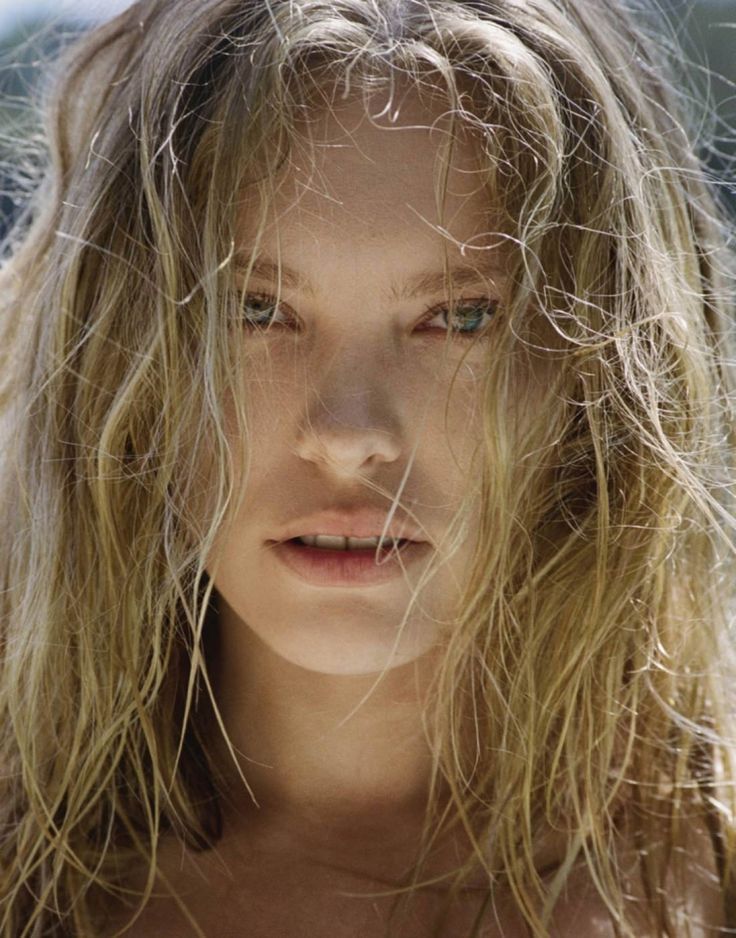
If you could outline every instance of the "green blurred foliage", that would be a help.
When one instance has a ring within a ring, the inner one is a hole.
[[[36,180],[38,164],[45,158],[45,148],[40,126],[39,109],[41,90],[40,76],[48,73],[47,67],[63,45],[80,32],[79,24],[64,24],[57,20],[53,24],[35,19],[30,19],[15,29],[0,36],[0,238],[27,198]]]
[[[684,93],[693,92],[690,111],[696,123],[696,140],[700,152],[718,178],[723,199],[736,216],[736,180],[733,175],[736,157],[736,0],[632,0],[644,10],[655,4],[664,15],[665,41],[678,43],[684,51],[683,70],[686,77]],[[42,155],[43,142],[40,136],[34,103],[38,97],[38,79],[61,46],[84,28],[77,23],[62,23],[57,19],[52,23],[31,20],[0,38],[0,237],[7,219],[16,212],[32,182],[35,164]],[[661,35],[662,17],[655,19],[653,29]]]
[[[724,201],[736,216],[736,0],[660,0],[686,57],[685,64],[687,76],[696,91],[692,111],[696,121],[696,139],[701,153],[719,181],[719,188]]]

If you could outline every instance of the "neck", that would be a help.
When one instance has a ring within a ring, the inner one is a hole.
[[[431,754],[422,723],[422,702],[437,659],[431,654],[388,671],[377,681],[378,675],[337,675],[314,672],[295,665],[274,652],[225,606],[221,613],[219,647],[210,668],[217,701],[241,769],[258,804],[257,808],[241,780],[221,737],[215,747],[226,778],[226,802],[232,818],[276,826],[288,823],[291,832],[299,830],[307,836],[334,836],[340,829],[354,837],[357,826],[397,831],[410,827],[414,833],[425,816],[431,773]]]

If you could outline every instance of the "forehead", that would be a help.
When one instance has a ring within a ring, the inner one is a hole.
[[[278,240],[281,250],[326,251],[329,247],[350,245],[350,249],[438,251],[487,266],[490,247],[497,248],[498,238],[493,236],[493,214],[478,146],[468,130],[452,122],[447,105],[438,100],[428,102],[411,90],[400,96],[376,95],[366,101],[357,97],[330,107],[314,108],[296,126],[288,156],[279,174],[270,181],[271,190],[267,197],[255,188],[245,191],[240,220],[241,247],[252,244],[260,228],[263,245]]]

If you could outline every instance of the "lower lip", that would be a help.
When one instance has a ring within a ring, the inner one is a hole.
[[[409,542],[401,548],[399,558],[395,551],[382,557],[377,566],[375,549],[337,551],[312,547],[291,540],[278,543],[272,542],[277,558],[301,578],[312,584],[324,586],[355,586],[375,584],[385,582],[403,574],[403,567],[425,556],[431,545],[426,542]]]

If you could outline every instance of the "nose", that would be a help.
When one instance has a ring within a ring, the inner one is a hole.
[[[295,448],[297,455],[309,462],[323,464],[339,475],[352,475],[377,463],[389,463],[399,459],[401,451],[400,419],[395,406],[395,396],[387,379],[385,356],[372,356],[363,343],[363,347],[335,356],[327,368],[313,364],[309,369],[307,398]],[[383,366],[377,359],[383,357]]]

